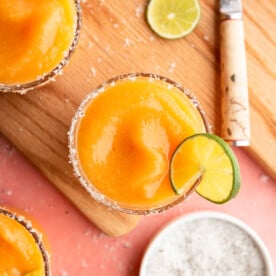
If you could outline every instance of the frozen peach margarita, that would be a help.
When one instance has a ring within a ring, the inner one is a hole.
[[[118,77],[104,84],[90,94],[83,102],[73,120],[69,136],[71,160],[76,174],[84,186],[96,199],[111,207],[125,211],[131,210],[140,213],[148,212],[152,210],[160,210],[178,200],[181,196],[176,195],[171,187],[169,179],[169,164],[171,157],[177,146],[187,137],[195,133],[206,132],[206,124],[197,103],[188,93],[175,83],[160,76],[145,74],[133,74]]]
[[[45,81],[55,76],[66,64],[75,46],[78,35],[77,30],[79,27],[79,0],[9,0],[7,1],[0,1],[0,91],[5,90],[2,86],[6,85],[6,91],[8,91],[8,86],[19,85],[23,86],[38,81]]]
[[[41,241],[40,237],[37,231],[32,228],[31,224],[22,217],[12,213],[4,209],[0,208],[0,275],[13,275],[46,276],[50,275],[48,256]]]

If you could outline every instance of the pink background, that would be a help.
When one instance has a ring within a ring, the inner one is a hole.
[[[225,212],[242,220],[254,229],[264,241],[271,255],[275,268],[276,264],[276,213],[276,182],[269,178],[255,162],[240,149],[235,149],[240,164],[242,176],[242,184],[241,191],[235,199],[223,205],[214,205],[201,198],[196,194],[191,195],[185,202],[163,214],[144,217],[131,233],[117,238],[106,236],[83,216],[54,186],[9,143],[0,135],[0,205],[18,210],[36,222],[44,234],[52,259],[52,268],[53,276],[82,275],[111,275],[115,276],[138,275],[141,260],[149,242],[161,228],[174,218],[192,212],[200,210],[213,210]]]

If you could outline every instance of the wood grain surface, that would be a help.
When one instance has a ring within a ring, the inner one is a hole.
[[[68,161],[67,134],[72,117],[83,98],[100,83],[116,75],[131,72],[149,72],[163,75],[181,83],[196,95],[205,111],[215,133],[219,134],[221,122],[220,109],[221,98],[220,87],[218,34],[219,34],[217,2],[212,0],[201,1],[202,16],[199,24],[192,34],[182,39],[169,41],[157,37],[147,25],[144,17],[147,0],[122,1],[118,0],[82,0],[83,16],[83,25],[79,45],[70,63],[61,75],[56,81],[22,96],[13,94],[0,94],[0,132],[5,136],[66,196],[93,222],[106,233],[112,235],[121,235],[131,230],[139,222],[139,217],[113,212],[93,201],[77,182],[73,176],[71,167]],[[252,137],[251,146],[245,149],[257,160],[270,175],[276,178],[276,138],[276,99],[274,91],[276,87],[276,38],[273,26],[276,26],[276,0],[254,1],[244,1],[244,14],[250,100]]]

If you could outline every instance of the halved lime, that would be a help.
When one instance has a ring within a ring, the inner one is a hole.
[[[150,0],[148,6],[147,5],[146,17],[149,25],[152,29],[156,33],[163,38],[172,39],[180,38],[188,34],[195,28],[199,21],[200,17],[200,6],[198,0]]]
[[[230,146],[222,139],[214,134],[206,133],[200,133],[186,138],[176,149],[172,157],[170,164],[170,180],[172,187],[176,194],[182,194],[187,192],[193,187],[195,188],[198,194],[206,199],[215,203],[223,203],[231,199],[238,193],[240,186],[240,172],[238,162]]]

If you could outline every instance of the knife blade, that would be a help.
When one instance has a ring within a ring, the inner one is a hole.
[[[220,11],[221,19],[242,19],[242,5],[241,0],[221,0],[220,3]]]
[[[222,114],[222,123],[221,136],[233,146],[248,146],[250,143],[250,126],[249,109],[248,90],[247,75],[246,54],[244,38],[244,26],[242,16],[243,16],[241,0],[220,0],[220,60],[221,78],[222,102],[221,106]]]

